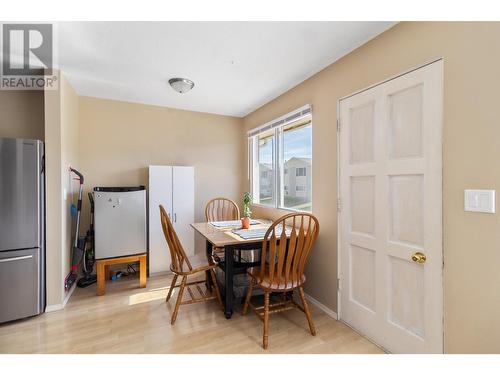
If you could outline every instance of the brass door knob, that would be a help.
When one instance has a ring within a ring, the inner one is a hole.
[[[411,259],[415,262],[420,263],[425,263],[426,261],[426,255],[420,252],[416,252],[416,253],[412,255]]]

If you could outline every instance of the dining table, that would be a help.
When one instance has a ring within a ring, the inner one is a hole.
[[[263,219],[253,219],[249,229],[245,230],[241,229],[241,221],[219,222],[202,222],[190,224],[193,229],[205,238],[207,256],[212,256],[212,252],[213,248],[224,248],[224,260],[218,263],[224,272],[224,313],[226,318],[230,319],[233,313],[234,296],[233,293],[233,280],[235,273],[235,267],[239,272],[247,268],[260,265],[260,261],[242,263],[234,260],[235,254],[239,251],[260,250],[265,232],[273,222],[271,220]]]

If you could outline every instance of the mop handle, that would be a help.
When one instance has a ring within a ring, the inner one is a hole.
[[[71,166],[70,168],[70,171],[74,173],[79,177],[80,185],[83,185],[84,183],[84,177],[80,172],[75,169],[74,170]]]

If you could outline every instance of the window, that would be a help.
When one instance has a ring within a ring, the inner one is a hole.
[[[249,175],[254,203],[274,207],[305,211],[312,211],[312,129],[311,106],[306,106],[300,109],[271,122],[249,132]]]
[[[275,201],[274,186],[275,186],[274,179],[274,153],[275,141],[273,136],[268,134],[258,136],[258,166],[260,173],[259,187],[258,189],[259,193],[257,197],[259,203],[272,205]]]
[[[300,168],[296,168],[296,177],[302,176],[306,176],[306,167],[298,167]]]

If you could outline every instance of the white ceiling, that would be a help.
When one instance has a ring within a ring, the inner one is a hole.
[[[83,95],[226,115],[242,117],[275,98],[392,26],[395,22],[63,22],[58,24],[58,63],[79,95]],[[195,82],[195,88],[186,94],[176,93],[166,82],[173,77],[189,78]]]

